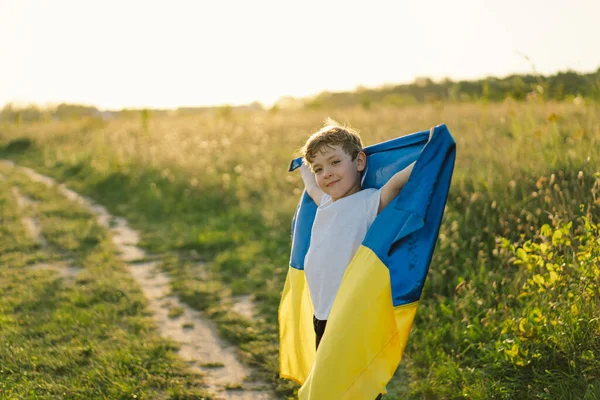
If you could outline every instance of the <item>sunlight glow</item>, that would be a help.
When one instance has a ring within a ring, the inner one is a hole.
[[[222,104],[245,104],[256,100],[268,106],[282,96],[308,96],[324,91],[352,90],[360,85],[370,87],[386,84],[409,82],[418,77],[465,79],[532,71],[532,66],[523,56],[531,58],[538,73],[554,73],[560,70],[594,71],[600,66],[600,53],[597,49],[600,32],[596,19],[600,12],[598,0],[576,0],[566,3],[556,0],[485,2],[475,0],[410,2],[375,0],[367,3],[356,1],[308,1],[292,3],[271,0],[241,1],[152,1],[0,0],[0,51],[3,55],[0,77],[0,106],[11,101],[46,103],[68,102],[90,104],[105,109],[128,107],[170,108]]]

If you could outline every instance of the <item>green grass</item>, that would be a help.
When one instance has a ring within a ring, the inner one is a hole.
[[[175,345],[159,337],[145,308],[146,300],[117,257],[110,238],[86,211],[66,200],[54,190],[33,182],[15,171],[0,166],[0,172],[8,178],[0,182],[0,319],[0,399],[85,399],[96,398],[119,399],[153,399],[166,398],[193,399],[208,398],[202,387],[201,377],[186,373],[183,364],[175,357]],[[37,245],[28,235],[20,220],[25,213],[39,218],[43,234],[50,245],[46,248]],[[41,262],[49,264],[66,261],[82,269],[72,280],[62,279],[56,271],[31,268]],[[9,188],[17,184],[23,194],[38,201],[35,208],[28,208],[21,212]]]
[[[202,364],[202,367],[207,368],[223,368],[224,366],[224,364],[220,362],[210,362]]]
[[[0,155],[33,167],[60,180],[105,205],[114,214],[127,217],[133,227],[142,232],[142,245],[161,258],[163,269],[171,275],[173,292],[194,308],[203,310],[218,323],[221,335],[238,345],[243,362],[257,367],[262,378],[273,385],[279,396],[292,396],[297,385],[278,379],[276,312],[287,269],[290,243],[289,226],[302,185],[298,175],[285,172],[293,153],[328,115],[359,128],[367,145],[446,122],[457,143],[457,161],[439,239],[401,368],[388,386],[389,398],[599,398],[598,376],[584,369],[599,356],[598,297],[579,297],[572,273],[568,285],[556,292],[567,299],[561,303],[542,296],[522,296],[524,282],[537,275],[512,261],[519,259],[505,243],[513,244],[515,252],[528,240],[542,242],[541,226],[548,224],[554,232],[572,220],[572,244],[560,249],[566,264],[577,263],[571,255],[582,245],[575,238],[585,237],[583,215],[598,223],[600,216],[598,161],[600,154],[600,109],[597,104],[575,105],[567,103],[518,103],[507,100],[504,104],[435,104],[395,108],[377,107],[311,111],[247,112],[234,110],[228,115],[167,116],[148,119],[146,130],[137,119],[71,121],[0,126]],[[258,318],[254,321],[243,320],[219,303],[224,288],[230,288],[233,294],[255,294]],[[537,337],[524,339],[531,349],[520,366],[511,344],[523,339],[519,333],[502,330],[518,328],[522,318],[540,318],[536,307],[546,319]],[[563,331],[550,324],[552,314],[573,315],[573,304],[580,310],[589,310],[587,325],[576,325]],[[536,347],[556,336],[577,347]],[[209,279],[198,278],[203,271]]]
[[[180,307],[173,307],[175,308],[170,308],[168,313],[168,317],[174,319],[179,317],[184,314],[184,309]]]

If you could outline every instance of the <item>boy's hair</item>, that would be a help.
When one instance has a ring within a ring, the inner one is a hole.
[[[355,160],[357,156],[363,149],[361,139],[357,131],[347,126],[343,126],[331,118],[326,118],[323,128],[311,135],[305,144],[301,149],[302,158],[310,165],[314,159],[316,152],[321,150],[324,147],[329,147],[338,145]]]

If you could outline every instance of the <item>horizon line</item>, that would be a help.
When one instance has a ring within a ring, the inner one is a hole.
[[[453,78],[446,76],[442,77],[420,76],[415,76],[411,81],[399,82],[389,82],[371,86],[360,84],[355,85],[353,89],[331,91],[331,90],[324,89],[316,93],[305,95],[281,95],[273,102],[267,102],[256,99],[246,102],[232,102],[190,105],[190,104],[171,107],[137,106],[125,106],[120,108],[103,107],[85,102],[57,101],[51,101],[40,103],[33,101],[12,100],[6,101],[2,105],[0,110],[10,105],[14,105],[26,107],[33,106],[43,109],[50,109],[58,106],[62,104],[96,108],[99,112],[114,112],[132,110],[141,110],[146,109],[160,111],[174,111],[187,108],[192,109],[229,107],[248,107],[259,104],[261,108],[267,108],[272,107],[280,101],[284,99],[301,100],[307,100],[325,93],[352,93],[361,90],[377,90],[397,86],[401,86],[415,84],[420,80],[428,79],[435,83],[442,83],[446,81],[455,82],[471,82],[489,79],[506,79],[515,76],[536,76],[547,77],[556,76],[562,73],[574,72],[579,75],[591,74],[600,71],[600,65],[594,70],[584,71],[580,71],[570,68],[562,70],[558,70],[554,73],[546,74],[541,74],[534,71],[526,73],[512,72],[502,76],[488,75],[470,78]]]

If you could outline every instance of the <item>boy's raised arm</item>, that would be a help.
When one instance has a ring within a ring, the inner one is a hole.
[[[378,213],[382,211],[400,192],[402,188],[407,182],[414,166],[416,161],[409,165],[404,169],[398,172],[381,188],[379,208],[378,209]]]
[[[314,175],[306,164],[303,164],[299,169],[302,178],[305,186],[306,191],[313,200],[319,206],[321,202],[324,193],[317,184]]]

